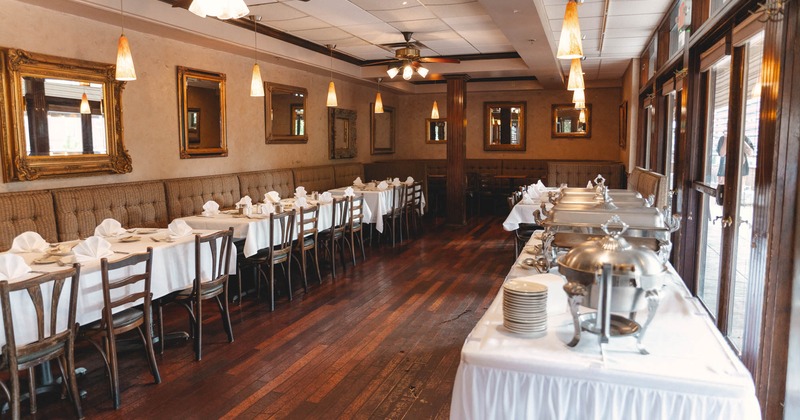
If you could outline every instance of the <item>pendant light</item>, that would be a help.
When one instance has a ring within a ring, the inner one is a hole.
[[[571,64],[567,89],[571,91],[578,89],[585,89],[583,74],[582,70],[581,61],[579,58],[573,58]]]
[[[252,70],[251,87],[250,97],[261,97],[265,96],[263,83],[259,66],[257,60],[257,37],[258,33],[257,28],[257,23],[261,18],[261,16],[255,15],[250,17],[254,24],[254,65]]]
[[[573,91],[573,95],[572,102],[574,103],[585,102],[585,90],[583,89],[576,89]]]
[[[571,59],[583,57],[582,43],[581,38],[581,33],[578,16],[578,5],[576,0],[569,0],[566,7],[559,44],[557,52],[557,58],[562,59]]]
[[[207,16],[215,17],[221,20],[246,17],[250,12],[244,0],[193,0],[188,10],[197,15],[204,18]]]
[[[135,69],[129,45],[127,38],[124,34],[124,21],[123,0],[120,0],[121,24],[121,35],[118,42],[118,47],[116,65],[116,73],[115,78],[119,81],[131,81],[136,79]]]
[[[80,105],[80,113],[83,114],[92,114],[91,109],[86,92],[82,93],[82,97]]]
[[[438,119],[440,118],[439,113],[437,101],[434,101],[431,113],[431,119]]]
[[[580,110],[585,109],[586,107],[585,101],[580,101],[582,102],[575,102],[574,104],[574,108]]]
[[[328,89],[327,102],[327,107],[337,107],[338,105],[337,97],[334,83],[332,79],[332,52],[335,47],[335,45],[328,44],[327,46],[330,51],[330,81]]]
[[[376,96],[374,108],[374,113],[377,114],[384,113],[383,105],[380,90],[380,83],[382,79],[383,78],[378,78],[377,81],[378,90],[376,94]]]

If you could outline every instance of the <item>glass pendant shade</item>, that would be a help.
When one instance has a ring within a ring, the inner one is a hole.
[[[572,101],[573,103],[584,102],[585,102],[585,90],[583,89],[575,89],[573,92],[573,96]]]
[[[434,101],[431,113],[431,119],[439,119],[439,113],[437,101]]]
[[[377,92],[376,96],[374,109],[374,113],[378,114],[384,112],[382,101],[382,98],[380,92]]]
[[[126,36],[123,34],[119,37],[116,66],[116,80],[123,81],[129,81],[136,80],[136,76],[135,69],[128,41]]]
[[[208,16],[215,17],[221,20],[240,18],[249,15],[249,10],[244,0],[193,0],[189,7],[189,11],[199,16],[204,18]]]
[[[577,120],[581,123],[585,123],[586,121],[585,110],[583,109],[582,108],[579,114],[579,119]]]
[[[576,1],[571,0],[567,3],[557,54],[557,58],[562,59],[571,59],[583,57],[581,34],[578,16],[578,5]]]
[[[330,81],[328,90],[327,101],[327,106],[330,107],[337,107],[338,105],[334,82]]]
[[[387,75],[388,74],[390,78],[394,78],[399,72],[399,68],[395,67],[391,68],[390,67],[387,71]]]
[[[581,110],[586,108],[585,102],[581,101],[583,102],[575,102],[575,109],[579,109]]]
[[[569,76],[567,89],[571,91],[578,89],[585,89],[583,74],[580,59],[576,58],[572,60]]]
[[[402,76],[404,80],[410,80],[413,75],[413,68],[409,65],[408,64],[404,66],[403,70],[403,74]]]
[[[425,78],[429,72],[429,70],[421,66],[417,69],[417,72],[421,77]]]
[[[91,108],[89,103],[88,98],[86,93],[83,93],[80,105],[80,113],[83,114],[91,114]]]
[[[252,71],[251,88],[250,97],[261,97],[265,96],[264,88],[262,79],[259,64],[255,63]]]

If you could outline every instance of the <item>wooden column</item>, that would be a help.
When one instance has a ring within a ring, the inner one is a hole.
[[[462,74],[445,76],[447,83],[447,192],[446,197],[447,223],[453,225],[466,225],[466,204],[465,200],[466,180],[466,86],[469,76]]]

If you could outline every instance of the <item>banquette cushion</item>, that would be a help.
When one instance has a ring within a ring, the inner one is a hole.
[[[294,177],[291,169],[279,169],[245,173],[239,175],[240,191],[242,196],[249,195],[254,202],[262,202],[265,194],[270,191],[275,191],[279,193],[281,197],[291,197],[295,190]]]
[[[317,191],[321,192],[336,188],[335,182],[334,169],[332,165],[319,166],[299,168],[293,169],[295,185],[304,187],[307,192]],[[352,184],[352,179],[346,185]]]
[[[203,205],[210,200],[214,200],[223,208],[232,208],[241,197],[238,177],[234,174],[203,177],[172,179],[164,181],[166,193],[168,215],[170,220],[177,218],[201,213]]]
[[[58,237],[53,202],[50,191],[34,191],[30,192],[9,193],[3,194],[0,200],[0,250],[4,251],[9,249],[14,238],[25,231],[36,231],[48,242],[58,242]]]

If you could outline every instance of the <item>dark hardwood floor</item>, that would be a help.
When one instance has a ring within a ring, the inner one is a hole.
[[[501,229],[502,218],[489,216],[470,219],[469,226],[454,228],[428,221],[424,235],[394,248],[388,245],[367,249],[368,260],[338,271],[336,280],[324,276],[322,286],[313,281],[308,294],[299,289],[292,302],[279,297],[275,312],[270,313],[265,299],[245,298],[242,306],[231,306],[235,343],[228,344],[217,309],[209,305],[204,321],[203,360],[195,363],[190,341],[172,343],[158,360],[162,383],[155,386],[148,370],[144,352],[138,349],[120,354],[122,408],[114,411],[98,353],[80,343],[76,362],[89,371],[78,383],[88,393],[82,404],[86,418],[284,418],[305,419],[328,418],[448,418],[452,387],[463,341],[491,302],[512,262],[513,246],[510,235]],[[40,400],[39,418],[71,417],[68,401]],[[168,331],[188,328],[184,309],[173,305],[164,310]]]

